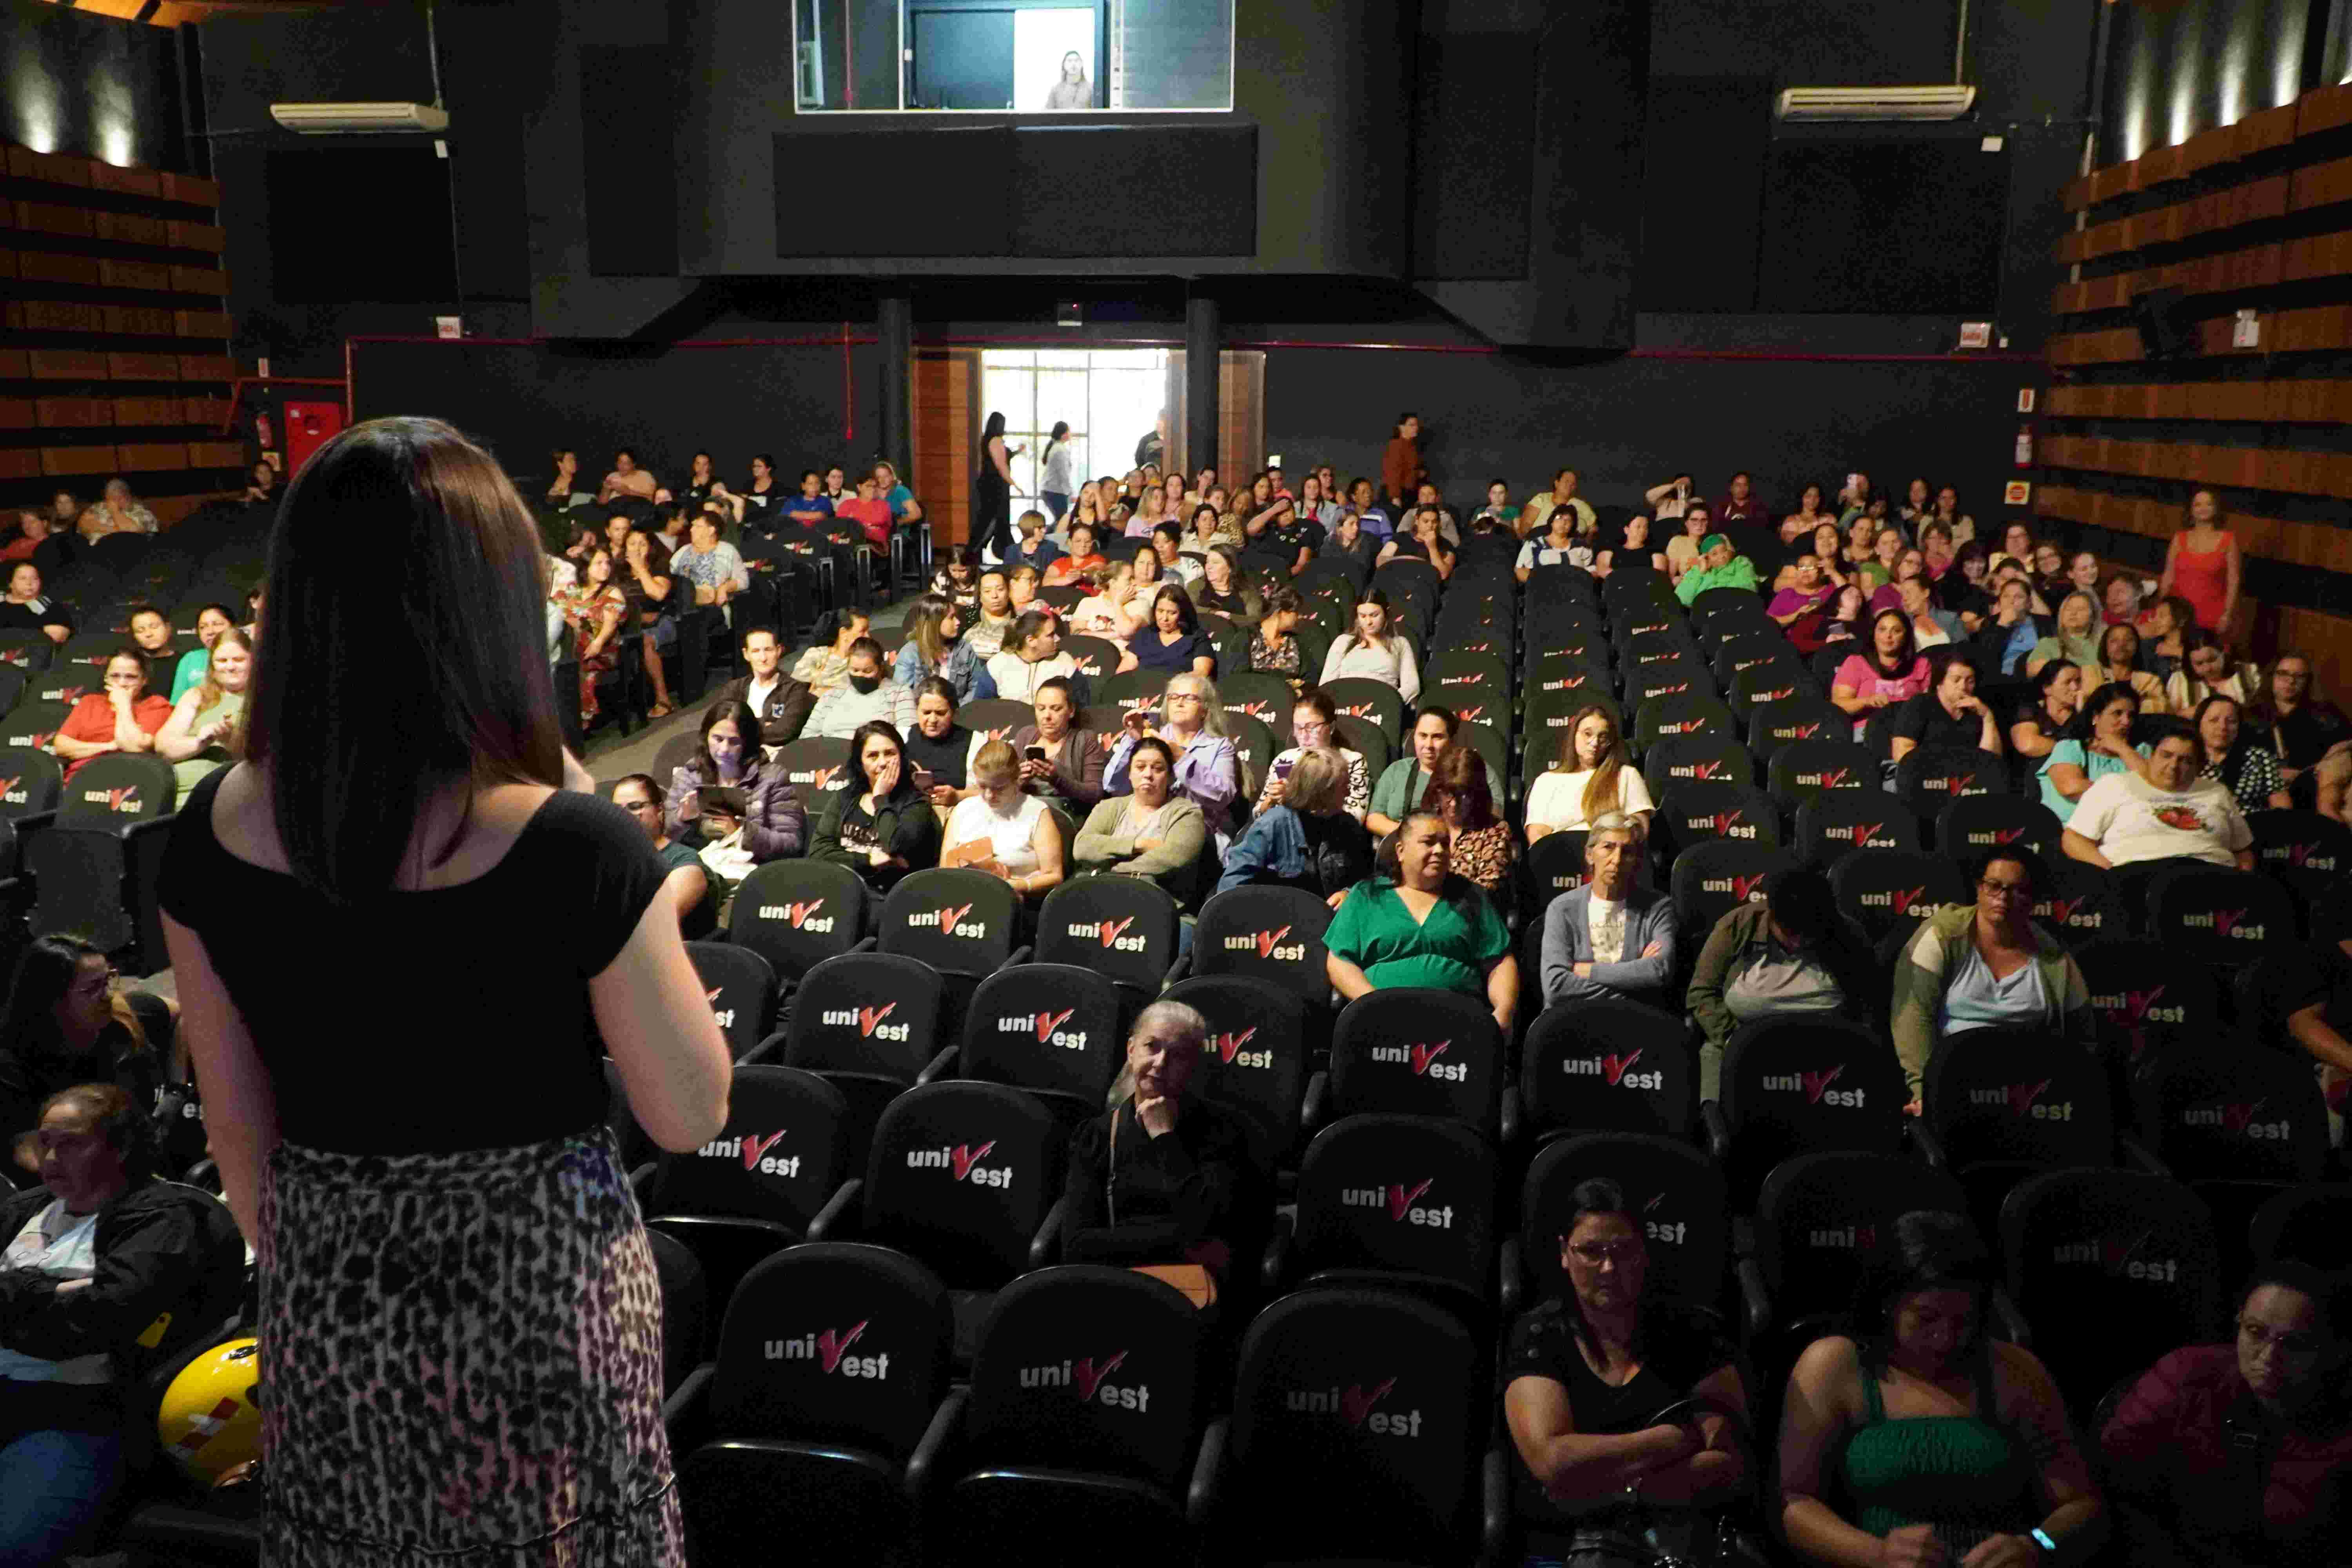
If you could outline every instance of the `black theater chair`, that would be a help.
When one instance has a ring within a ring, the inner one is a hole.
[[[1369,1112],[1391,1112],[1456,1121],[1509,1143],[1517,1139],[1518,1115],[1516,1087],[1508,1083],[1503,1040],[1491,1011],[1482,1003],[1452,992],[1428,988],[1393,988],[1372,992],[1348,1004],[1333,1026],[1330,1068],[1309,1081],[1303,1115],[1310,1131],[1330,1119]]]
[[[1180,913],[1174,899],[1154,883],[1140,878],[1106,875],[1076,878],[1052,890],[1039,910],[1035,957],[1040,963],[1080,965],[1102,974],[1119,989],[1129,1019],[1166,985],[1175,963]]]
[[[1165,999],[1194,1007],[1207,1023],[1208,1041],[1195,1073],[1202,1099],[1237,1113],[1252,1129],[1260,1170],[1292,1167],[1299,1141],[1304,1090],[1310,1072],[1307,1009],[1296,994],[1252,975],[1201,975],[1179,982],[1165,993]]]
[[[1854,850],[1884,849],[1916,854],[1924,848],[1924,836],[1916,817],[1890,795],[1879,790],[1834,789],[1822,792],[1796,810],[1796,847],[1806,862],[1828,870]]]
[[[2336,1273],[2352,1267],[2352,1184],[2338,1181],[2302,1184],[2275,1194],[2255,1212],[2247,1235],[2250,1256],[2258,1260],[2283,1258],[2300,1260]]]
[[[870,899],[864,882],[849,868],[827,862],[787,858],[758,866],[737,886],[730,910],[728,941],[766,960],[787,993],[817,963],[869,943],[865,931]]]
[[[1241,886],[1212,896],[1203,905],[1196,921],[1191,952],[1178,968],[1189,975],[1243,974],[1265,980],[1297,995],[1314,1016],[1328,1014],[1331,995],[1323,938],[1333,912],[1323,900],[1302,889],[1267,885]]]
[[[774,971],[761,956],[747,948],[714,942],[695,942],[685,944],[727,1042],[730,1057],[740,1061],[768,1036],[777,988]]]
[[[1428,1298],[1475,1324],[1489,1321],[1496,1290],[1498,1172],[1494,1149],[1482,1136],[1461,1124],[1410,1115],[1371,1114],[1342,1118],[1314,1137],[1300,1162],[1295,1210],[1281,1214],[1261,1265],[1261,1283],[1269,1296],[1299,1286],[1372,1286],[1404,1290]]]
[[[2120,1163],[2162,1174],[2163,1169],[2142,1147],[2118,1135],[2121,1119],[2107,1071],[2100,1058],[2042,1030],[1988,1027],[1942,1040],[1923,1072],[1923,1112],[1912,1131],[1929,1164],[1951,1173],[1971,1197],[1970,1213],[1989,1234],[2004,1194],[2027,1174],[2052,1167],[2109,1167]]]
[[[973,994],[965,1024],[959,1071],[962,1079],[1012,1085],[1035,1097],[1067,1128],[1102,1111],[1108,1089],[1125,1060],[1119,995],[1108,979],[1092,970],[1067,964],[1031,963],[1006,966],[981,982]]]
[[[1899,931],[1914,930],[1939,906],[1973,902],[1973,892],[1960,867],[1948,858],[1923,852],[1865,848],[1841,857],[1830,870],[1831,881],[1840,912],[1859,928],[1874,946]]]
[[[953,1327],[948,1293],[939,1279],[914,1259],[879,1247],[828,1244],[797,1246],[761,1263],[744,1278],[727,1305],[715,1361],[698,1369],[670,1402],[667,1414],[689,1555],[696,1563],[747,1563],[771,1557],[786,1542],[794,1562],[845,1568],[879,1563],[909,1568],[917,1562],[914,1510],[905,1490],[908,1468],[935,1429],[949,1387]]]
[[[1734,1193],[1753,1194],[1774,1165],[1797,1154],[1834,1151],[1895,1153],[1903,1141],[1907,1089],[1899,1062],[1889,1046],[1864,1028],[1839,1018],[1786,1015],[1752,1020],[1737,1029],[1726,1046],[1719,1101],[1701,1106],[1712,1146],[1722,1151]]]
[[[2219,995],[2208,972],[2199,965],[2178,963],[2161,944],[2140,938],[2104,937],[2075,947],[2072,954],[2084,975],[2091,1004],[2100,1021],[2101,1048],[2108,1059],[2111,1080],[2125,1096],[2138,1075],[2176,1048],[2214,1037],[2224,1028]]]
[[[1963,795],[1945,805],[1936,824],[1934,843],[1938,853],[1965,864],[1997,846],[2017,845],[2032,850],[2047,863],[2061,858],[2061,825],[2053,812],[2039,801],[2011,795]]]
[[[1540,1141],[1571,1133],[1600,1131],[1654,1134],[1688,1142],[1698,1130],[1698,1091],[1696,1057],[1681,1018],[1639,1002],[1605,999],[1546,1009],[1528,1030],[1523,1045],[1519,1095],[1522,1123]]]
[[[2252,1260],[2230,1242],[2245,1237],[2253,1215],[2270,1198],[2330,1173],[2327,1114],[2310,1058],[2301,1051],[2223,1037],[2178,1050],[2150,1067],[2136,1084],[2138,1124],[2156,1156],[2210,1206],[2225,1257],[2240,1262]]]
[[[967,868],[933,868],[911,872],[888,892],[877,915],[877,951],[916,959],[941,976],[943,982],[940,1028],[949,1038],[960,1038],[972,994],[980,981],[999,969],[1026,958],[1028,949],[1014,947],[1019,916],[1017,897],[1004,879]]]
[[[1671,876],[1672,900],[1686,932],[1705,933],[1733,909],[1744,903],[1762,901],[1764,879],[1770,872],[1799,864],[1795,854],[1741,841],[1721,839],[1696,845],[1676,857]]]
[[[1654,837],[1660,839],[1660,852],[1670,858],[1696,845],[1715,841],[1735,841],[1777,850],[1782,845],[1779,813],[1764,792],[1751,785],[1717,779],[1676,780],[1668,784],[1653,821]],[[1652,753],[1653,763],[1667,750],[1663,747]]]
[[[2005,795],[2011,793],[2011,783],[2003,758],[1976,748],[1935,746],[1916,747],[1895,768],[1895,794],[1925,821],[1938,821],[1945,807],[1962,796],[1977,795]],[[1880,717],[1892,712],[1893,709],[1879,710]]]
[[[132,836],[166,833],[177,794],[172,765],[152,755],[111,753],[89,760],[64,784],[57,816],[22,844],[21,863],[35,883],[34,930],[77,932],[110,953],[131,946],[138,934],[131,912],[139,893],[128,881],[131,867],[141,860]]]
[[[1894,1222],[1906,1213],[1926,1210],[1967,1215],[1966,1196],[1948,1173],[1898,1156],[1852,1152],[1827,1152],[1796,1156],[1779,1164],[1765,1179],[1757,1201],[1754,1253],[1735,1263],[1745,1308],[1747,1330],[1760,1363],[1777,1372],[1785,1370],[1811,1340],[1826,1331],[1850,1310],[1866,1268],[1894,1243]]]
[[[1571,1291],[1559,1260],[1570,1195],[1580,1183],[1597,1176],[1616,1181],[1639,1214],[1649,1254],[1646,1299],[1715,1309],[1724,1300],[1731,1238],[1730,1204],[1721,1166],[1685,1142],[1645,1133],[1581,1133],[1545,1143],[1530,1162],[1522,1184],[1518,1233],[1503,1243],[1502,1306],[1507,1317],[1546,1299],[1564,1299]]]
[[[2061,855],[2048,860],[2045,868],[2050,886],[2038,889],[2032,917],[2035,923],[2047,929],[2070,951],[2079,952],[2084,944],[2105,938],[2126,938],[2130,929],[2116,885],[2104,869]]]
[[[915,960],[863,951],[835,956],[810,969],[795,994],[786,1030],[757,1047],[746,1061],[774,1061],[812,1073],[831,1084],[845,1099],[852,1170],[863,1170],[876,1124],[884,1108],[903,1090],[947,1073],[958,1053],[957,1046],[938,1047],[941,984],[939,975]]]

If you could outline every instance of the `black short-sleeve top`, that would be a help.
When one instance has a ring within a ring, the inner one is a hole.
[[[581,1133],[604,1117],[608,1097],[586,982],[615,961],[668,872],[638,825],[606,800],[560,789],[539,807],[500,861],[478,878],[444,889],[386,891],[340,906],[278,872],[234,857],[215,838],[211,814],[224,768],[199,783],[182,805],[159,871],[160,907],[201,937],[269,1073],[281,1136],[306,1148],[358,1154],[445,1152],[525,1144]]]

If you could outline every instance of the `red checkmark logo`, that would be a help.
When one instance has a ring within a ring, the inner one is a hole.
[[[1637,1050],[1622,1058],[1612,1055],[1605,1056],[1603,1059],[1604,1076],[1607,1083],[1613,1086],[1618,1084],[1625,1072],[1637,1062],[1643,1052]]]
[[[1350,1426],[1360,1426],[1374,1406],[1391,1391],[1396,1379],[1392,1377],[1384,1381],[1368,1393],[1359,1385],[1351,1385],[1341,1396],[1343,1413]]]
[[[1450,1047],[1450,1040],[1432,1047],[1417,1043],[1411,1047],[1411,1062],[1413,1072],[1417,1075],[1424,1075],[1433,1061]]]
[[[1074,1015],[1075,1007],[1057,1014],[1043,1013],[1038,1016],[1037,1035],[1041,1042],[1047,1041],[1057,1027]]]
[[[1402,1221],[1408,1211],[1433,1183],[1433,1178],[1423,1180],[1419,1184],[1408,1190],[1402,1184],[1391,1184],[1388,1190],[1389,1208],[1392,1221]]]
[[[1825,1072],[1806,1071],[1800,1076],[1810,1103],[1819,1103],[1826,1090],[1843,1074],[1843,1063]]]
[[[869,1320],[861,1321],[844,1334],[837,1334],[835,1331],[829,1329],[816,1336],[823,1371],[829,1373],[835,1371],[843,1354],[865,1331]]]
[[[964,1145],[958,1145],[951,1152],[952,1168],[955,1179],[963,1180],[976,1163],[992,1151],[995,1141],[992,1141],[972,1151]]]
[[[1082,1401],[1091,1399],[1100,1383],[1122,1363],[1129,1352],[1122,1351],[1106,1359],[1098,1368],[1090,1357],[1072,1363],[1073,1378]]]
[[[743,1161],[746,1170],[755,1170],[761,1157],[780,1142],[785,1132],[781,1130],[763,1138],[747,1134],[742,1141]]]

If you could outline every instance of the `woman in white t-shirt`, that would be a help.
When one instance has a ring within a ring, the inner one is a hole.
[[[948,818],[940,865],[977,869],[1004,879],[1024,900],[1040,898],[1062,882],[1065,872],[1062,836],[1043,798],[1023,793],[1019,786],[1019,763],[1010,743],[997,739],[982,744],[971,764],[967,778],[976,793],[959,803]]]
[[[1618,724],[1606,709],[1595,704],[1579,710],[1565,731],[1559,763],[1535,780],[1525,803],[1526,836],[1530,846],[1551,832],[1588,829],[1591,821],[1609,812],[1622,812],[1645,837],[1654,805],[1641,773],[1630,765]]]
[[[1024,613],[1005,637],[1003,649],[987,662],[984,669],[986,690],[975,685],[975,696],[998,698],[1023,702],[1033,702],[1037,685],[1053,676],[1070,677],[1076,675],[1076,662],[1069,655],[1060,652],[1060,623],[1052,611],[1034,609]]]
[[[1389,598],[1383,591],[1374,588],[1355,605],[1353,632],[1336,638],[1328,650],[1321,675],[1322,685],[1342,679],[1370,679],[1397,689],[1408,706],[1418,700],[1422,685],[1412,645],[1394,629]]]
[[[2188,858],[2245,870],[2254,869],[2251,830],[2230,791],[2218,781],[2202,776],[2205,758],[2202,742],[2184,724],[2164,732],[2148,752],[2145,771],[2116,772],[2101,777],[2081,795],[2062,832],[2062,846],[2069,857],[2105,868],[2153,860]]]

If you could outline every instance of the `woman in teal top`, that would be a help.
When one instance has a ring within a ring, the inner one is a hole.
[[[1993,1279],[1992,1262],[1965,1219],[1949,1214],[1914,1211],[1895,1221],[1892,1243],[1864,1270],[1852,1335],[1827,1335],[1809,1346],[1792,1372],[1781,1427],[1781,1522],[1790,1548],[1805,1562],[1836,1565],[1889,1564],[1906,1568],[2026,1568],[2083,1562],[2103,1533],[2102,1506],[2050,1374],[2029,1351],[1985,1338],[1981,1325]]]
[[[1350,890],[1325,933],[1329,983],[1349,1000],[1388,987],[1429,987],[1486,999],[1507,1036],[1512,1026],[1520,984],[1508,931],[1492,901],[1475,883],[1450,874],[1450,842],[1446,822],[1431,812],[1415,812],[1406,817],[1380,850],[1377,875]]]
[[[199,613],[195,627],[201,646],[184,654],[176,665],[169,697],[174,704],[202,682],[209,667],[211,651],[221,633],[236,625],[232,612],[221,605],[206,605]]]
[[[2073,716],[2063,736],[2056,742],[2035,773],[2042,800],[2063,825],[2069,820],[2079,798],[2098,778],[2127,770],[2146,775],[2148,747],[2132,745],[2128,736],[2138,710],[2138,696],[2129,685],[2113,681],[2097,689]]]

